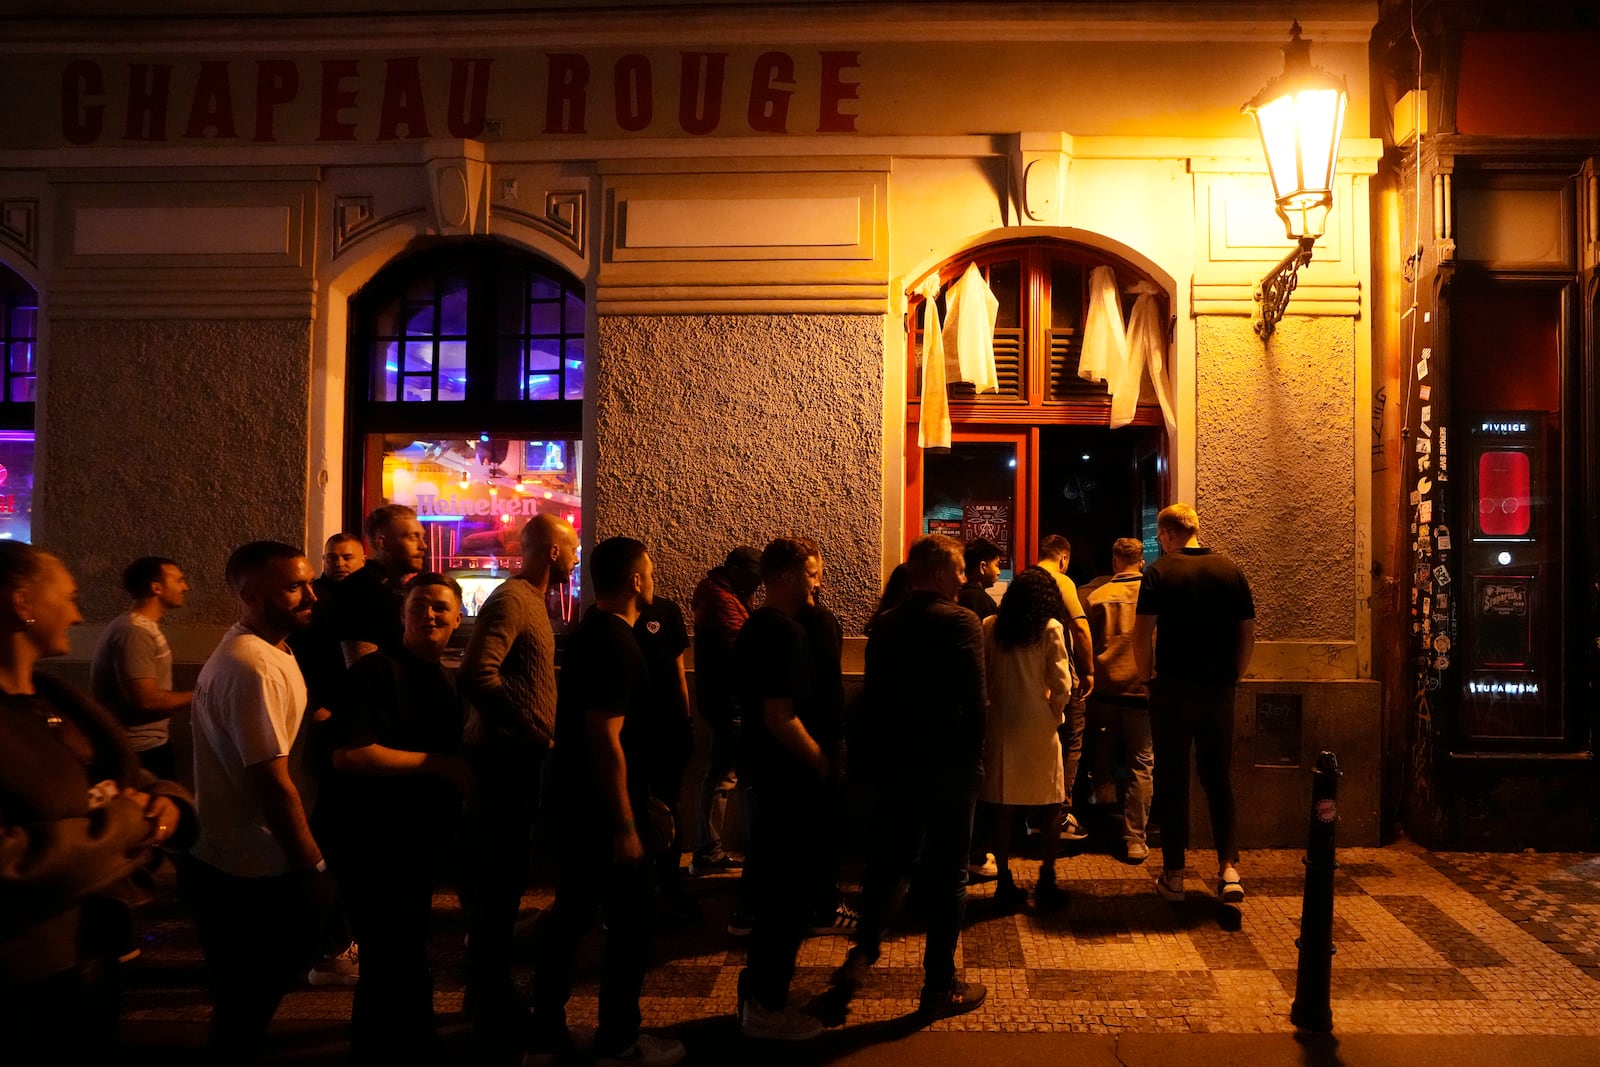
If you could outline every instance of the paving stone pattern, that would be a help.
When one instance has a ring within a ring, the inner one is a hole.
[[[957,963],[967,977],[988,984],[990,1000],[976,1013],[938,1022],[934,1028],[977,1031],[1265,1033],[1290,1031],[1304,871],[1300,851],[1247,852],[1240,867],[1248,893],[1234,931],[1214,899],[1215,886],[1194,872],[1210,868],[1202,853],[1191,853],[1187,901],[1169,905],[1153,891],[1154,866],[1131,867],[1108,855],[1086,854],[1064,859],[1059,873],[1071,903],[1057,912],[1002,914],[992,905],[993,882],[974,885]],[[1600,857],[1563,854],[1433,854],[1405,845],[1381,849],[1343,849],[1336,880],[1331,1008],[1341,1033],[1553,1034],[1600,1035]],[[723,930],[736,885],[733,875],[688,880],[705,913],[702,922],[661,936],[642,1002],[646,1026],[665,1027],[732,1013],[742,950]],[[206,1018],[202,959],[187,920],[170,894],[144,913],[144,956],[133,964],[125,1017],[153,1021],[197,1021]],[[922,936],[911,923],[888,940],[868,983],[849,1007],[845,1026],[898,1018],[912,1011],[921,983]],[[459,1009],[462,920],[455,896],[440,892],[435,901],[436,1004],[446,1024]],[[817,937],[803,943],[794,986],[801,996],[821,994],[849,945],[843,937]],[[349,1015],[350,991],[306,988],[287,997],[280,1015],[305,1019],[340,1019]],[[569,1012],[575,1025],[595,1021],[599,936],[585,941],[582,976]],[[1031,890],[1038,864],[1014,859],[1019,882]],[[523,902],[528,913],[549,903],[548,892],[534,891]]]

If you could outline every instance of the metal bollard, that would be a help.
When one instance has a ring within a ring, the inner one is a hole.
[[[1317,759],[1313,775],[1312,800],[1305,865],[1306,873],[1300,929],[1296,989],[1289,1020],[1300,1030],[1325,1034],[1333,1029],[1330,996],[1331,966],[1335,949],[1332,943],[1334,873],[1338,867],[1335,855],[1338,780],[1341,775],[1335,753],[1322,750]]]

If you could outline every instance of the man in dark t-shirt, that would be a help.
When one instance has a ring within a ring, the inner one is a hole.
[[[973,612],[982,620],[998,613],[998,606],[989,591],[997,582],[1001,571],[1000,565],[1004,552],[999,545],[987,538],[979,536],[967,543],[964,552],[965,581],[958,592],[957,603]]]
[[[655,880],[664,913],[679,919],[690,919],[698,911],[694,901],[683,893],[681,863],[683,821],[680,815],[680,797],[687,768],[693,752],[694,726],[689,706],[684,654],[690,643],[682,611],[673,600],[658,596],[642,609],[632,631],[644,657],[649,675],[646,755],[648,763],[645,772],[650,795],[666,805],[672,816],[672,839],[658,843],[654,854]]]
[[[640,997],[649,951],[649,846],[647,765],[650,673],[631,628],[653,598],[653,564],[640,541],[616,536],[597,545],[585,563],[596,601],[566,640],[558,686],[551,805],[559,828],[562,863],[553,907],[542,917],[534,971],[529,1053],[561,1056],[571,1053],[565,1010],[575,977],[577,946],[603,907],[606,939],[594,1055],[597,1060],[616,1058],[663,1064],[677,1063],[685,1053],[680,1042],[640,1033]]]
[[[778,538],[767,545],[760,562],[767,602],[742,626],[733,652],[743,722],[744,772],[755,817],[746,871],[753,880],[754,921],[747,965],[739,979],[739,1013],[743,1035],[761,1039],[804,1040],[821,1034],[821,1022],[785,1006],[796,957],[808,923],[814,874],[820,855],[824,787],[831,770],[830,750],[818,741],[829,702],[819,698],[807,631],[796,618],[810,603],[807,545],[794,538]]]
[[[422,574],[410,584],[404,607],[404,641],[399,650],[365,656],[349,670],[349,682],[327,728],[332,737],[334,773],[325,787],[320,806],[326,822],[337,827],[342,850],[335,868],[367,969],[356,990],[352,1016],[351,1051],[355,1064],[438,1059],[427,945],[436,863],[474,781],[460,753],[464,708],[438,662],[462,617],[458,583],[442,574]]]
[[[1235,806],[1231,778],[1235,683],[1249,665],[1255,638],[1255,612],[1248,580],[1230,559],[1198,543],[1199,517],[1191,505],[1178,503],[1159,512],[1157,534],[1164,556],[1145,569],[1137,602],[1134,647],[1138,678],[1148,680],[1154,763],[1154,814],[1162,829],[1164,868],[1156,886],[1163,897],[1176,902],[1184,899],[1184,870],[1189,820],[1189,765],[1191,748],[1208,803],[1218,861],[1218,897],[1226,903],[1241,900],[1245,893],[1239,876]]]
[[[426,557],[426,537],[413,509],[403,505],[385,505],[369,513],[362,528],[371,551],[366,564],[332,587],[333,596],[328,609],[332,631],[339,641],[346,665],[375,650],[394,651],[402,644],[401,606],[405,595],[405,583],[424,568]]]

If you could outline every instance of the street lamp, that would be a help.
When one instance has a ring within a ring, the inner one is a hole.
[[[1310,42],[1302,39],[1298,21],[1292,25],[1290,41],[1284,46],[1284,72],[1241,108],[1255,119],[1263,146],[1276,199],[1276,211],[1297,246],[1261,283],[1255,295],[1263,314],[1254,329],[1264,339],[1270,336],[1282,316],[1297,282],[1297,271],[1311,261],[1313,241],[1324,233],[1333,198],[1332,187],[1348,93],[1345,80],[1310,65]]]

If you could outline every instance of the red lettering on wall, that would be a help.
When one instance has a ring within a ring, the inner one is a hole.
[[[795,83],[795,64],[791,56],[783,52],[767,52],[758,57],[753,68],[747,118],[750,128],[758,132],[781,133],[787,132],[788,107]],[[788,90],[777,88],[779,84],[789,86]]]
[[[124,138],[129,140],[165,141],[167,108],[169,100],[172,64],[129,64],[129,83],[126,122]]]
[[[205,138],[208,130],[214,130],[216,138],[231,138],[236,137],[228,63],[219,61],[208,61],[202,63],[196,80],[190,114],[184,134],[185,138]]]
[[[477,138],[482,134],[486,121],[488,93],[492,60],[485,58],[456,58],[451,60],[451,77],[447,119],[447,128],[450,136],[461,138]]]
[[[579,54],[558,53],[548,56],[549,68],[545,133],[585,133],[586,92],[589,78],[589,65],[586,57]]]
[[[626,54],[618,60],[614,69],[614,89],[616,118],[619,128],[635,133],[648,127],[653,117],[653,97],[652,70],[649,59],[644,54]]]
[[[387,59],[377,140],[381,141],[398,139],[400,125],[407,127],[407,137],[425,137],[429,135],[421,80],[420,57]]]
[[[67,63],[63,70],[61,87],[62,103],[62,130],[67,142],[75,144],[91,144],[102,134],[105,104],[97,102],[104,96],[104,80],[100,65],[88,60],[74,60]]]
[[[679,124],[685,132],[696,135],[708,134],[716,129],[720,121],[727,53],[683,52],[681,66]]]
[[[347,59],[322,61],[321,119],[318,140],[327,141],[350,141],[355,139],[355,122],[341,119],[341,111],[355,107],[358,95],[356,89],[345,89],[343,82],[358,75],[359,61]]]
[[[292,100],[298,93],[298,68],[292,60],[265,60],[257,63],[255,129],[253,139],[257,142],[274,142],[275,108]]]
[[[821,75],[818,132],[855,132],[857,115],[840,113],[839,106],[844,100],[858,100],[860,83],[843,81],[841,75],[845,69],[860,69],[859,52],[825,51],[818,53],[821,60]]]

